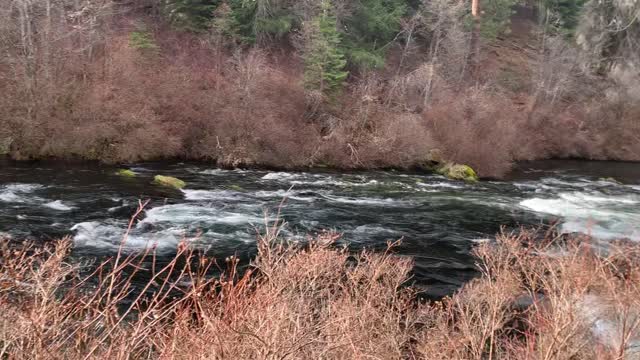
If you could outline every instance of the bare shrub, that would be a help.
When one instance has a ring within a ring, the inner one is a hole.
[[[370,74],[353,86],[348,96],[345,96],[339,111],[339,121],[335,121],[329,132],[324,138],[319,150],[321,158],[326,158],[330,164],[351,168],[391,167],[406,168],[420,163],[434,145],[428,130],[425,126],[419,114],[412,112],[408,112],[401,106],[390,106],[384,103],[385,89],[382,80],[378,77]]]
[[[638,341],[640,320],[640,303],[629,300],[639,291],[633,280],[639,274],[632,253],[621,255],[627,245],[611,248],[609,254],[601,255],[586,239],[575,239],[563,244],[561,239],[548,233],[545,242],[533,232],[523,232],[518,235],[502,234],[497,237],[496,243],[483,245],[475,251],[482,261],[482,277],[466,286],[460,294],[444,300],[436,309],[442,309],[438,318],[425,333],[421,349],[425,357],[450,358],[482,359],[486,358],[559,359],[631,359],[638,355],[633,341]]]
[[[416,290],[406,285],[413,261],[392,255],[393,243],[383,252],[362,251],[355,254],[334,245],[339,234],[324,232],[302,244],[281,239],[281,221],[268,224],[257,240],[258,255],[244,274],[239,272],[237,257],[226,258],[219,277],[209,275],[217,261],[196,252],[187,239],[179,244],[174,258],[161,266],[154,261],[153,245],[138,254],[125,255],[126,236],[117,255],[98,265],[88,276],[80,276],[81,265],[68,262],[69,239],[40,246],[0,242],[0,356],[15,359],[100,358],[314,358],[347,359],[372,357],[390,359],[418,358],[431,359],[637,359],[640,336],[640,269],[638,245],[623,241],[609,244],[605,252],[587,237],[576,238],[525,230],[497,235],[496,241],[483,244],[476,248],[481,276],[463,287],[459,292],[434,303],[418,301]],[[140,274],[148,280],[133,289],[133,279]]]
[[[597,159],[610,159],[636,161],[640,161],[640,120],[640,107],[633,96],[614,92],[607,94],[605,101],[594,101],[587,105],[583,125],[587,132],[592,133],[597,141],[586,152],[585,157]],[[611,126],[611,122],[615,122],[615,126]]]
[[[162,267],[151,264],[151,249],[140,255],[118,255],[100,266],[89,278],[75,284],[78,268],[65,262],[70,245],[68,241],[57,242],[42,249],[31,246],[12,248],[3,243],[0,273],[0,302],[4,310],[0,316],[0,354],[14,358],[129,358],[133,357],[186,358],[206,357],[221,358],[352,358],[362,356],[381,356],[387,358],[400,358],[408,351],[418,324],[418,313],[414,311],[413,290],[401,287],[411,268],[411,260],[395,258],[388,253],[378,254],[363,252],[351,257],[345,249],[330,248],[337,236],[331,233],[322,234],[304,247],[278,239],[279,230],[277,223],[258,239],[259,254],[251,270],[243,275],[238,274],[236,258],[227,258],[227,271],[219,278],[211,278],[206,274],[215,261],[200,256],[184,242],[179,245],[175,259]],[[147,273],[150,279],[131,300],[132,280],[137,273]]]
[[[206,136],[194,150],[203,156],[217,159],[220,165],[231,166],[255,164],[296,167],[305,165],[311,156],[315,140],[318,136],[315,128],[304,121],[305,105],[304,92],[295,75],[284,73],[267,62],[265,55],[259,51],[252,51],[247,54],[237,54],[231,61],[232,68],[225,75],[227,81],[216,94],[210,94],[214,99],[208,108],[209,122],[206,127]]]
[[[443,96],[431,107],[425,113],[425,118],[436,142],[441,146],[445,158],[461,163],[466,163],[473,167],[481,176],[490,177],[499,177],[505,174],[510,168],[512,160],[512,151],[517,145],[517,129],[523,120],[511,101],[498,94],[494,94],[485,89],[471,89],[461,94]]]

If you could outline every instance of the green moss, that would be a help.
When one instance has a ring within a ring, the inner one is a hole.
[[[155,175],[153,183],[155,184],[163,186],[170,187],[177,189],[181,189],[186,186],[186,183],[183,181],[174,177],[158,175]]]
[[[228,186],[229,189],[235,191],[244,191],[244,190],[241,186],[237,185],[233,184],[235,185],[232,185]]]
[[[138,175],[134,172],[128,169],[120,169],[115,173],[118,175],[124,177],[132,178],[137,176]]]
[[[460,164],[447,163],[443,165],[436,168],[435,172],[439,174],[455,180],[462,180],[468,182],[478,182],[478,177],[475,171],[468,165]]]

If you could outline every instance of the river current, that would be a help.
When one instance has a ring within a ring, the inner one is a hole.
[[[569,161],[549,161],[520,164],[506,181],[486,181],[470,184],[449,180],[439,175],[382,171],[340,173],[331,171],[287,172],[252,170],[222,170],[203,163],[144,163],[129,166],[139,175],[135,178],[126,178],[116,175],[116,168],[84,163],[42,162],[29,163],[0,160],[0,235],[17,239],[35,239],[41,241],[70,236],[74,244],[73,255],[78,258],[92,258],[112,255],[117,249],[128,222],[140,200],[149,202],[144,213],[131,232],[126,247],[126,251],[136,251],[151,245],[156,246],[160,255],[170,257],[181,238],[191,238],[194,245],[219,258],[235,254],[247,259],[255,253],[255,235],[264,225],[266,212],[272,218],[283,198],[282,217],[287,223],[285,236],[302,240],[308,235],[325,230],[334,230],[343,234],[340,241],[354,248],[384,248],[387,241],[403,239],[397,253],[415,258],[414,280],[435,296],[449,293],[476,275],[473,257],[469,254],[475,244],[493,236],[504,226],[509,229],[558,221],[561,232],[587,232],[604,244],[615,237],[640,241],[640,164],[624,163]],[[155,174],[175,176],[187,182],[187,187],[181,191],[150,184]]]

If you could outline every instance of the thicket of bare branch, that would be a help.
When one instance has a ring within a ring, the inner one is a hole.
[[[102,263],[89,275],[80,276],[80,264],[69,262],[70,243],[68,239],[42,246],[2,243],[0,250],[0,356],[13,359],[146,358],[313,358],[346,359],[369,357],[389,359],[635,359],[640,353],[640,269],[638,244],[619,242],[604,249],[586,238],[571,238],[532,231],[498,235],[495,241],[481,245],[474,251],[478,257],[480,277],[465,285],[458,293],[436,302],[420,301],[417,290],[408,285],[412,260],[392,255],[393,244],[382,254],[365,251],[354,254],[333,246],[337,234],[324,233],[303,245],[281,239],[278,225],[272,225],[258,239],[258,254],[246,272],[239,272],[237,258],[231,257],[220,263],[191,249],[188,240],[179,245],[174,259],[161,265],[154,262],[152,247],[140,254],[120,254]],[[211,270],[221,266],[222,276],[211,276]]]

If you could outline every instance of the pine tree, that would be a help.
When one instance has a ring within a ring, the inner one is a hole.
[[[584,7],[586,0],[543,0],[544,11],[545,10],[542,21],[548,26],[547,31],[551,31],[563,33],[568,36],[573,36],[573,33],[578,25],[582,9]]]
[[[246,43],[263,43],[267,40],[278,39],[285,37],[294,28],[296,20],[292,12],[291,5],[287,1],[271,0],[229,0],[228,2],[231,10],[230,15],[233,21],[235,33]]]
[[[175,26],[191,31],[204,31],[207,27],[213,16],[213,14],[218,4],[218,0],[163,0],[163,11]]]
[[[407,12],[408,7],[405,0],[363,0],[358,2],[351,15],[345,20],[345,46],[350,63],[354,64],[362,68],[380,68],[384,66],[387,47],[400,32],[402,19]]]
[[[308,41],[306,53],[304,57],[305,65],[305,85],[308,89],[317,90],[328,96],[335,96],[340,90],[349,72],[344,70],[347,62],[345,56],[340,47],[341,43],[340,34],[337,29],[337,21],[331,12],[331,4],[327,1],[323,1],[322,13],[311,21],[307,29],[308,35]]]

